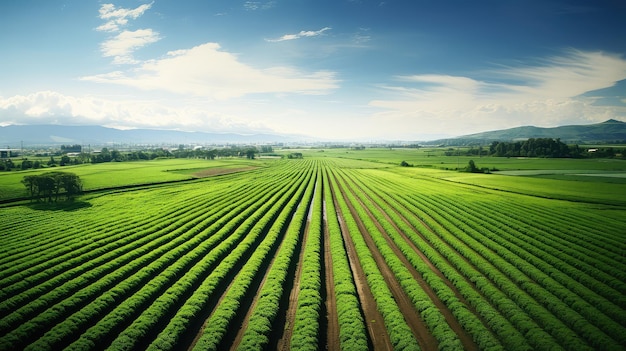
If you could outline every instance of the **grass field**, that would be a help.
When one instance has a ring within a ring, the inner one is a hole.
[[[131,185],[156,183],[172,181],[177,181],[195,178],[194,173],[208,169],[219,169],[226,168],[230,169],[247,167],[251,165],[258,167],[264,165],[268,162],[255,162],[251,164],[248,160],[237,159],[215,160],[191,159],[160,159],[162,160],[123,162],[116,162],[93,164],[85,164],[72,166],[56,167],[34,170],[7,172],[0,173],[0,200],[26,196],[26,190],[21,181],[25,175],[41,173],[51,171],[61,171],[75,173],[82,179],[84,190],[90,190],[119,187]]]
[[[92,165],[62,169],[78,173],[88,189],[107,189],[82,195],[70,204],[7,203],[0,206],[0,350],[184,350],[340,350],[623,350],[626,343],[626,184],[595,179],[588,181],[542,178],[541,172],[622,172],[623,163],[559,161],[549,166],[545,160],[476,159],[478,166],[492,162],[508,163],[508,170],[538,170],[532,175],[471,174],[445,170],[447,156],[431,156],[427,150],[332,150],[303,150],[304,160],[162,160]],[[10,190],[21,191],[21,172],[0,176],[3,199],[17,197]],[[134,183],[152,186],[120,189]],[[415,167],[399,167],[403,159]]]

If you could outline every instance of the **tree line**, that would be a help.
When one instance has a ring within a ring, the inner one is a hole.
[[[568,157],[575,158],[613,158],[617,157],[626,158],[622,150],[611,147],[600,147],[588,148],[577,145],[568,145],[562,142],[559,138],[555,139],[549,138],[530,138],[523,141],[515,141],[511,142],[503,141],[494,141],[488,146],[471,147],[465,150],[461,150],[448,149],[444,154],[447,156],[463,155],[470,156],[520,157],[562,158]]]
[[[262,146],[258,148],[254,146],[233,146],[225,148],[215,149],[184,149],[182,146],[178,149],[170,150],[163,148],[125,152],[113,149],[105,148],[97,152],[88,153],[82,152],[75,156],[70,157],[66,154],[60,155],[51,155],[48,160],[30,160],[26,157],[19,160],[10,159],[0,160],[0,171],[5,171],[35,169],[50,167],[82,164],[87,163],[93,163],[118,162],[144,160],[151,160],[159,158],[197,158],[210,159],[230,157],[244,157],[248,159],[255,159],[260,152],[265,153],[272,153],[274,149],[270,146]],[[64,147],[64,151],[70,150],[70,147]],[[76,150],[78,148],[71,146],[72,150]]]
[[[606,158],[625,157],[624,153],[619,150],[612,147],[603,147],[587,148],[577,145],[568,145],[562,142],[559,138],[555,139],[549,138],[531,138],[524,141],[508,142],[492,142],[489,148],[490,155],[501,157],[536,157],[559,158],[567,157],[578,158]]]
[[[76,196],[82,192],[82,183],[80,179],[76,174],[65,172],[53,171],[35,175],[28,175],[23,178],[22,182],[25,186],[31,199],[31,200],[52,202],[58,201],[62,194],[66,201],[71,201]]]
[[[530,138],[524,141],[508,142],[500,142],[496,141],[491,144],[489,148],[490,155],[500,157],[504,156],[511,157],[551,157],[555,158],[560,157],[571,157],[570,147],[559,139],[545,138]]]

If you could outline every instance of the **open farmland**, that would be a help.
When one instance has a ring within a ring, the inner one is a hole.
[[[591,188],[573,196],[561,180],[510,176],[462,174],[326,156],[268,162],[257,168],[235,168],[238,172],[208,172],[205,178],[144,188],[86,194],[79,199],[84,205],[65,210],[23,205],[0,208],[0,350],[143,350],[265,350],[370,350],[624,350],[626,343],[626,214],[624,184],[607,184],[601,195],[585,200]]]

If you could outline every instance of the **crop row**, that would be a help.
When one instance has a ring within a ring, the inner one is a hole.
[[[437,205],[434,199],[422,199],[425,203],[431,200],[431,209],[435,209],[444,215],[457,229],[464,233],[459,238],[475,248],[484,258],[488,260],[501,272],[509,278],[511,283],[518,287],[519,291],[529,294],[522,301],[533,308],[528,310],[534,315],[534,319],[543,324],[544,329],[549,332],[563,345],[569,348],[585,348],[585,343],[576,336],[578,335],[585,339],[588,344],[595,347],[601,346],[606,347],[610,345],[616,346],[615,342],[604,333],[621,330],[608,320],[604,319],[599,323],[610,329],[602,330],[592,324],[577,312],[569,307],[553,293],[559,290],[553,280],[509,250],[503,247],[491,238],[498,235],[493,235],[484,227],[476,228],[468,219],[468,214],[462,217],[463,212],[459,210],[454,211],[447,207]],[[593,322],[600,319],[590,315]],[[560,288],[562,292],[567,293],[564,289]]]
[[[457,349],[462,347],[460,337],[466,338],[463,342],[466,348],[474,347],[466,334],[465,330],[471,331],[474,339],[480,339],[482,348],[490,348],[499,345],[498,341],[489,333],[476,316],[469,312],[467,306],[460,302],[455,293],[439,275],[435,272],[436,268],[429,265],[426,257],[420,257],[414,248],[407,243],[400,233],[400,226],[407,230],[403,223],[392,223],[389,214],[383,212],[382,206],[374,205],[380,203],[373,199],[374,194],[355,178],[349,178],[353,188],[359,186],[352,194],[356,195],[359,206],[355,206],[364,222],[369,222],[368,229],[369,235],[373,237],[378,249],[382,253],[388,265],[392,267],[396,276],[409,296],[433,335],[438,341],[441,349]]]
[[[626,290],[626,265],[620,261],[621,256],[610,251],[597,244],[604,240],[584,235],[594,230],[593,223],[586,223],[586,219],[583,217],[577,221],[588,225],[578,228],[571,228],[572,224],[559,222],[553,219],[558,216],[551,211],[545,210],[540,213],[533,213],[529,210],[530,214],[523,217],[516,213],[519,209],[509,215],[508,227],[503,229],[511,228],[522,233],[535,244],[544,247],[551,247],[550,254],[556,256],[561,260],[568,263],[575,270],[593,275],[595,282],[585,282],[589,287],[594,288],[600,284],[600,286],[610,284],[615,290]],[[486,205],[484,211],[493,210],[493,206]],[[530,227],[528,216],[534,221]],[[509,207],[505,207],[499,211],[506,211]],[[567,232],[567,237],[563,237],[563,232]],[[579,239],[575,236],[584,236]],[[608,232],[616,230],[612,228]]]
[[[478,229],[487,237],[515,254],[526,262],[524,266],[526,271],[535,270],[529,273],[536,281],[541,281],[543,286],[568,304],[573,309],[579,312],[589,321],[597,320],[598,326],[604,330],[615,329],[616,325],[610,326],[610,321],[605,322],[599,321],[606,315],[610,316],[623,325],[626,321],[626,312],[617,307],[616,303],[622,303],[625,298],[620,292],[595,279],[599,273],[592,277],[588,274],[569,265],[561,250],[534,239],[531,235],[526,235],[522,240],[519,232],[509,227],[501,228],[494,225],[494,220],[479,212],[469,213],[466,208],[462,208],[457,204],[449,206],[455,209],[455,213],[464,214],[463,220],[470,225]],[[617,280],[614,276],[608,280]]]
[[[439,237],[446,234],[446,230],[435,222],[426,223],[428,216],[412,204],[394,193],[394,189],[378,183],[379,179],[370,178],[369,182],[377,182],[371,188],[381,197],[385,197],[385,203],[394,210],[389,213],[392,218],[398,218],[396,222],[406,234],[411,241],[456,288],[489,328],[496,334],[506,350],[527,350],[531,349],[525,339],[524,335],[517,330],[506,317],[510,317],[499,312],[496,306],[510,306],[510,301],[463,257],[450,245]],[[476,343],[483,346],[493,343],[491,337],[480,332],[482,328],[474,318],[467,315],[462,306],[452,303],[450,307],[465,329],[472,334]],[[433,284],[431,274],[426,274],[429,284]],[[400,223],[408,221],[409,229]],[[449,297],[442,296],[442,300],[449,301]],[[444,292],[441,286],[436,292]],[[395,216],[393,212],[397,212],[401,219]],[[489,302],[494,303],[495,307]]]
[[[123,226],[111,230],[110,236],[118,240],[81,255],[75,257],[61,256],[66,260],[59,264],[50,266],[47,270],[31,276],[3,289],[3,293],[12,295],[0,305],[0,311],[6,312],[17,309],[24,303],[35,300],[43,307],[51,305],[95,280],[132,261],[147,252],[157,249],[164,251],[159,247],[166,243],[171,246],[171,240],[178,237],[178,233],[184,233],[187,228],[197,227],[209,224],[221,215],[215,216],[216,208],[205,212],[201,207],[192,206],[193,211],[183,211],[177,212],[178,217],[170,222],[160,223],[154,220],[151,226],[144,227],[140,230],[136,228],[125,230]],[[30,313],[21,312],[23,319],[39,311],[31,304]],[[213,201],[206,204],[212,207]]]
[[[342,193],[336,196],[342,216],[348,227],[349,235],[357,253],[360,264],[365,272],[368,284],[376,301],[378,308],[382,315],[391,342],[395,350],[414,350],[419,349],[419,345],[414,335],[412,330],[408,325],[404,317],[384,276],[377,265],[372,253],[363,236],[365,234],[360,231],[357,222],[351,211],[348,203],[349,199],[344,198],[344,193],[341,189],[346,185],[342,185],[336,174],[333,174],[331,181],[333,188]]]
[[[373,215],[389,237],[410,263],[419,273],[420,277],[428,284],[423,290],[431,290],[456,319],[446,318],[448,324],[456,326],[456,333],[467,331],[479,348],[486,349],[502,347],[500,343],[482,322],[475,308],[467,304],[465,295],[471,299],[482,299],[480,295],[472,294],[473,290],[469,291],[467,281],[460,279],[457,271],[451,271],[450,267],[440,255],[435,255],[431,245],[426,245],[425,240],[410,240],[411,234],[419,234],[418,230],[410,224],[407,218],[410,214],[400,205],[392,200],[388,194],[379,192],[374,183],[365,179],[353,175],[350,180],[359,190],[353,193],[358,196],[361,204],[372,203],[376,206],[368,206],[368,213]],[[430,328],[437,328],[440,334],[439,339],[448,340],[455,339],[449,335],[452,331],[445,335],[439,323],[433,323]],[[437,268],[444,265],[445,272],[453,275],[454,281],[460,283],[457,287]],[[500,315],[499,323],[505,322]],[[510,337],[510,330],[505,337]],[[517,342],[515,346],[523,346]],[[425,320],[433,321],[431,317]],[[415,239],[418,235],[412,235]],[[494,312],[490,308],[489,313]]]
[[[151,262],[177,244],[184,243],[202,231],[204,236],[200,235],[185,246],[191,248],[210,236],[210,232],[203,232],[206,227],[222,216],[228,215],[230,209],[226,208],[218,214],[198,208],[198,214],[204,213],[215,216],[206,218],[202,217],[206,222],[200,222],[193,218],[193,212],[181,219],[180,225],[168,226],[161,228],[156,243],[158,248],[154,252],[154,247],[133,250],[126,253],[136,258],[132,261],[125,260],[122,267],[98,280],[94,270],[76,279],[82,279],[91,284],[70,297],[61,302],[55,303],[59,298],[53,297],[36,299],[31,303],[53,305],[46,312],[23,324],[16,330],[2,338],[2,341],[10,344],[12,340],[28,340],[21,333],[26,332],[31,339],[38,334],[32,334],[34,330],[45,330],[46,325],[50,325],[73,312],[79,310],[75,315],[79,318],[81,314],[100,313],[104,306],[118,303],[120,298],[124,296],[123,292],[128,291],[128,283],[125,281],[114,289],[106,291],[125,277],[135,282],[135,286],[142,285],[145,281],[135,274],[139,267],[143,267],[146,263]],[[96,296],[105,290],[112,299],[103,295],[98,299],[91,302],[90,306],[99,306],[95,308],[86,308],[80,309],[92,296]],[[63,323],[46,334],[56,339],[61,335],[65,335]],[[144,272],[146,277],[152,276],[160,271],[153,266]],[[64,289],[56,289],[48,294],[54,295],[64,294]],[[171,259],[178,257],[184,252],[179,250],[174,254],[166,256]],[[9,323],[13,319],[2,318],[2,324]],[[260,202],[258,198],[241,207]],[[175,243],[166,244],[168,240],[174,239]],[[71,324],[72,320],[68,318],[65,324]],[[172,263],[163,261],[163,264]],[[45,344],[45,339],[40,343]]]
[[[522,286],[531,286],[534,282],[516,268],[488,248],[483,247],[480,241],[472,238],[465,233],[470,229],[460,223],[451,220],[446,216],[438,212],[441,205],[429,207],[429,215],[435,220],[445,226],[451,235],[444,239],[452,245],[490,280],[508,297],[512,299],[527,315],[530,320],[525,323],[518,323],[517,328],[526,334],[527,339],[536,347],[550,347],[551,340],[557,340],[565,345],[572,343],[578,343],[579,338],[568,328],[522,288]],[[524,318],[518,316],[516,320],[523,322]],[[550,337],[546,336],[546,332],[550,333]]]
[[[264,235],[262,242],[256,247],[245,264],[239,271],[234,279],[207,320],[203,331],[194,348],[200,350],[213,350],[220,349],[233,320],[242,313],[243,299],[250,294],[252,284],[262,267],[268,265],[273,253],[277,248],[289,222],[299,204],[311,176],[309,173],[307,179],[299,182],[297,192],[288,202],[284,207],[273,207],[276,214],[266,221],[260,221],[259,224],[271,225]],[[260,236],[265,231],[258,226],[253,229],[258,229],[246,237]]]
[[[240,344],[234,346],[249,350],[260,350],[266,348],[270,340],[270,333],[280,310],[281,301],[285,293],[287,275],[295,265],[297,256],[297,249],[302,242],[302,236],[304,232],[306,220],[310,208],[316,181],[314,173],[308,183],[304,194],[290,222],[286,232],[269,267],[256,301],[256,305],[252,307],[250,316]]]
[[[68,315],[88,303],[92,298],[111,288],[120,281],[130,277],[134,280],[134,275],[140,266],[169,250],[167,243],[181,234],[198,225],[204,218],[188,221],[182,226],[175,229],[169,228],[164,231],[157,231],[146,237],[142,234],[130,235],[123,240],[127,243],[123,248],[109,252],[103,251],[96,258],[96,263],[89,261],[87,265],[89,269],[86,274],[77,275],[71,279],[64,280],[63,273],[57,278],[28,291],[37,294],[40,287],[50,291],[36,298],[26,293],[14,296],[9,302],[19,299],[31,302],[15,311],[1,321],[2,330],[8,330],[16,325],[23,324],[10,335],[16,334],[20,338],[20,333],[27,333],[31,335],[37,335],[37,330],[42,330],[52,323],[62,320]],[[81,261],[77,258],[72,265],[81,265]],[[57,281],[62,283],[56,288]]]
[[[596,211],[588,218],[580,218],[583,207],[560,203],[573,209],[571,213],[550,204],[552,200],[526,198],[439,180],[413,169],[394,167],[367,170],[367,162],[324,159],[274,161],[269,167],[247,173],[129,191],[86,197],[95,205],[71,212],[10,208],[0,220],[0,228],[13,228],[0,239],[0,350],[86,350],[271,349],[280,346],[296,350],[318,350],[333,345],[352,350],[367,350],[386,344],[396,350],[437,349],[448,350],[621,350],[626,343],[625,246],[621,241],[623,225],[616,217],[603,222]]]
[[[118,206],[117,211],[109,216],[92,216],[83,218],[79,216],[73,220],[71,230],[59,223],[64,221],[53,214],[40,219],[38,224],[22,231],[17,231],[16,242],[8,242],[4,248],[10,248],[11,255],[3,258],[7,264],[0,267],[3,275],[7,275],[11,272],[21,272],[23,268],[18,265],[24,261],[33,268],[38,263],[48,263],[51,257],[58,259],[64,254],[79,251],[88,252],[90,248],[85,244],[102,245],[113,240],[109,237],[113,228],[110,220],[114,219],[117,228],[133,229],[142,226],[152,226],[156,221],[164,222],[177,215],[177,211],[183,211],[204,195],[205,201],[213,201],[218,199],[206,198],[206,192],[196,190],[197,196],[189,196],[181,197],[166,188],[158,192],[163,199],[181,198],[152,216],[144,216],[140,217],[135,215],[136,207]],[[216,188],[213,194],[221,196],[227,196],[226,187]],[[84,234],[85,230],[90,232],[90,240],[86,244]],[[23,240],[22,236],[28,236],[31,240]],[[32,230],[36,230],[38,234],[34,234]],[[10,271],[6,271],[7,267]]]
[[[259,202],[260,207],[256,207],[252,213],[240,211],[237,218],[245,219],[242,223],[228,228],[235,231],[225,240],[220,242],[212,252],[190,270],[183,273],[182,277],[156,298],[152,304],[146,309],[126,328],[111,342],[110,349],[146,348],[150,344],[164,347],[182,342],[192,323],[203,310],[210,294],[216,289],[220,288],[228,277],[236,272],[242,263],[241,258],[258,243],[259,235],[250,235],[254,231],[262,231],[275,214],[277,206],[281,206],[281,201],[293,194],[293,184],[291,180],[285,184],[277,187],[277,192]],[[292,173],[293,178],[298,180],[298,175]],[[245,209],[245,204],[241,209]]]
[[[77,350],[88,349],[106,342],[116,330],[120,331],[131,323],[140,324],[145,333],[133,342],[138,343],[150,334],[155,322],[162,318],[157,312],[166,311],[174,305],[166,305],[185,295],[184,288],[189,288],[197,284],[203,275],[229,254],[229,249],[242,238],[233,233],[237,227],[244,225],[244,219],[248,216],[254,216],[254,212],[260,212],[260,205],[264,199],[268,199],[274,194],[268,193],[257,196],[232,208],[227,206],[221,211],[222,217],[217,217],[215,222],[205,231],[214,233],[210,235],[195,235],[188,246],[193,249],[180,258],[174,257],[175,252],[171,251],[153,263],[143,268],[141,273],[152,279],[131,295],[127,292],[128,298],[122,303],[117,305],[93,327],[88,329],[77,341],[68,347]],[[155,276],[158,268],[161,264],[166,265],[166,269]],[[143,313],[139,314],[139,306],[148,307]],[[164,295],[168,298],[163,302]],[[138,332],[134,329],[132,333]]]
[[[56,244],[57,250],[46,250],[41,256],[35,251],[21,262],[15,262],[11,269],[4,271],[0,287],[4,286],[3,293],[18,294],[20,289],[39,283],[69,268],[78,268],[77,275],[91,268],[85,267],[79,264],[101,255],[124,246],[136,239],[130,236],[145,234],[158,228],[166,231],[170,228],[175,228],[186,220],[180,216],[190,213],[189,208],[199,211],[198,206],[192,206],[188,203],[184,203],[174,211],[164,215],[158,215],[154,217],[140,217],[140,221],[135,223],[124,222],[125,217],[117,214],[112,226],[112,218],[103,216],[101,222],[94,225],[93,221],[78,221],[84,225],[92,223],[90,228],[78,226],[67,232],[72,233],[73,240]],[[86,244],[84,236],[85,230],[90,232],[90,239]],[[56,233],[49,233],[52,238]],[[68,280],[67,276],[64,280]]]
[[[292,335],[290,341],[290,349],[300,351],[315,351],[320,343],[320,335],[324,332],[320,330],[321,312],[323,302],[322,295],[322,241],[323,227],[322,223],[323,211],[323,189],[321,177],[323,173],[318,165],[317,175],[312,204],[308,219],[309,223],[303,250],[303,257],[299,283],[299,289],[297,297],[297,307],[292,329]]]
[[[529,206],[523,203],[518,205],[518,213],[511,213],[512,217],[523,221],[527,221],[537,216],[543,220],[539,223],[533,224],[549,232],[560,239],[563,244],[568,245],[577,250],[584,248],[589,249],[586,251],[592,253],[599,252],[622,264],[626,264],[626,257],[622,254],[626,248],[626,244],[621,236],[619,231],[615,232],[615,228],[623,227],[626,223],[622,222],[617,222],[606,216],[598,217],[582,208],[571,211],[559,211],[559,209],[549,208],[539,208],[536,206]],[[524,217],[519,215],[523,213],[528,215]]]
[[[118,240],[80,256],[70,258],[64,255],[65,262],[52,266],[47,270],[34,275],[5,288],[3,292],[12,296],[0,305],[0,311],[15,310],[23,303],[37,299],[41,302],[46,301],[43,306],[53,304],[59,299],[87,285],[92,281],[107,274],[141,256],[147,252],[158,249],[162,250],[161,245],[170,244],[170,241],[188,228],[206,225],[215,218],[216,209],[212,211],[204,211],[198,209],[194,211],[180,212],[177,220],[165,225],[156,226],[154,221],[152,226],[138,230],[130,230],[126,231],[122,229],[112,230],[112,236]],[[56,299],[49,300],[53,296],[43,297],[54,291]],[[30,312],[35,313],[36,309]]]
[[[325,223],[328,231],[328,243],[331,253],[331,261],[326,263],[332,265],[332,279],[335,296],[328,298],[334,298],[337,311],[337,323],[339,327],[339,341],[341,349],[362,350],[369,350],[369,343],[364,318],[350,265],[337,214],[334,198],[337,195],[330,186],[329,165],[323,164],[323,172],[324,208],[326,219]]]

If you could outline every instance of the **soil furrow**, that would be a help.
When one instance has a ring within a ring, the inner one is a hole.
[[[301,275],[305,249],[307,244],[311,218],[311,212],[317,186],[311,198],[309,206],[310,211],[306,221],[304,232],[301,236],[302,241],[301,242],[298,260],[295,271],[293,283],[289,296],[289,301],[287,311],[285,315],[284,327],[281,331],[282,335],[277,342],[277,350],[289,350],[298,303],[298,297],[300,290]]]
[[[333,200],[337,209],[337,215],[345,245],[350,266],[354,276],[354,280],[362,310],[364,315],[372,349],[377,350],[392,350],[392,345],[381,314],[378,310],[376,304],[374,297],[367,282],[365,273],[359,261],[357,253],[345,223],[339,209],[339,204],[336,198],[337,192],[333,188]]]
[[[395,299],[398,306],[403,313],[405,320],[411,329],[422,350],[438,350],[438,342],[432,335],[413,304],[410,299],[406,294],[399,283],[395,278],[394,272],[390,269],[364,224],[358,215],[353,203],[347,201],[349,209],[356,221],[360,231],[374,259]],[[392,247],[398,257],[404,257],[397,247]],[[416,277],[421,287],[423,280]],[[348,190],[341,188],[341,193],[345,194]],[[372,220],[376,223],[375,219],[372,216]],[[362,203],[360,205],[365,208]]]
[[[422,288],[441,312],[452,329],[458,336],[465,350],[478,350],[478,347],[470,336],[460,324],[449,308],[445,305],[430,286],[402,253],[398,246],[375,218],[367,206],[358,200],[360,204],[368,214],[379,230],[383,235],[388,245],[407,268]],[[402,238],[430,269],[434,273],[441,278],[444,283],[451,289],[460,302],[469,307],[469,305],[453,284],[432,263],[415,245],[399,227],[394,222],[389,216],[364,190],[363,194],[369,199],[371,204],[377,209],[394,228],[398,232]],[[362,189],[357,185],[355,186],[362,191]],[[355,189],[351,189],[353,193]]]
[[[325,201],[324,199],[323,208],[323,259],[326,294],[325,304],[327,313],[326,323],[327,327],[326,332],[326,350],[339,350],[340,348],[339,327],[335,291],[335,286],[333,274],[333,264],[330,246],[330,235],[327,223],[327,215]]]

